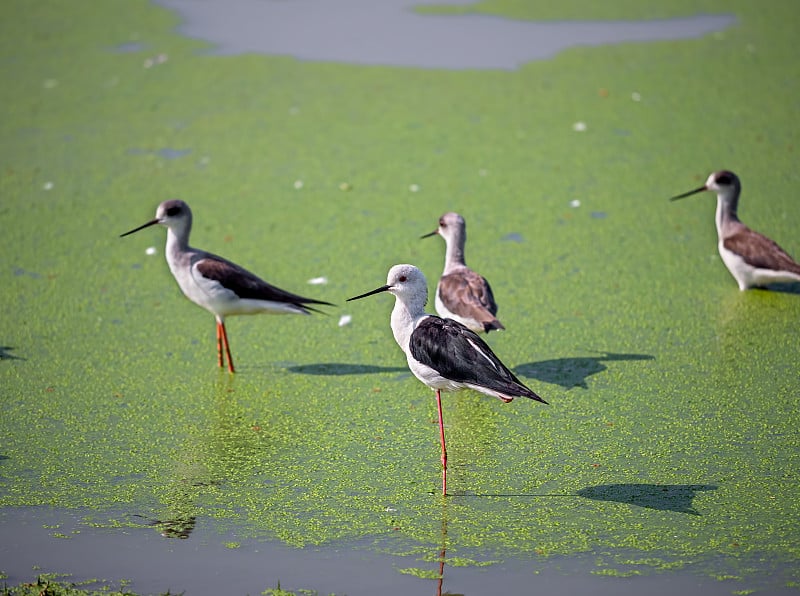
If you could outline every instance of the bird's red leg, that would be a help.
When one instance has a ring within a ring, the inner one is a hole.
[[[235,371],[230,349],[229,343],[224,322],[220,323],[221,327],[222,337],[226,352],[227,356],[229,372],[234,373]]]
[[[223,366],[223,356],[222,333],[222,327],[221,322],[217,319],[216,328],[217,343],[218,355],[218,365],[221,369]]]
[[[447,491],[446,492],[447,479],[447,456],[445,442],[445,437],[443,423],[443,418],[441,400],[440,390],[436,389],[436,395],[439,424],[442,456],[441,460],[443,468],[442,476],[443,478],[442,495],[446,497]]]

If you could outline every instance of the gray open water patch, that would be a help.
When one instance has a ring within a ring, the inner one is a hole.
[[[485,14],[422,14],[413,11],[419,0],[154,0],[159,4],[177,12],[184,21],[177,30],[190,37],[206,40],[215,46],[213,53],[227,55],[249,53],[290,56],[303,60],[358,64],[450,69],[490,69],[513,70],[530,61],[548,59],[571,47],[697,38],[727,28],[736,22],[735,16],[729,14],[692,16],[683,18],[642,21],[521,21]],[[464,0],[438,0],[436,4],[472,4]]]
[[[477,566],[460,564],[443,545],[429,545],[428,556],[387,554],[399,546],[387,535],[379,544],[372,539],[357,543],[328,545],[299,549],[268,539],[243,539],[237,529],[217,526],[211,517],[198,520],[187,540],[175,540],[176,534],[163,535],[160,525],[103,529],[84,520],[89,512],[38,507],[12,508],[0,508],[0,557],[8,586],[33,581],[39,573],[68,573],[67,582],[90,582],[93,588],[114,588],[123,577],[126,589],[145,594],[180,593],[196,596],[259,594],[279,584],[286,589],[363,596],[406,596],[410,594],[548,594],[554,596],[589,594],[597,596],[671,596],[675,594],[698,594],[720,596],[753,591],[778,596],[796,595],[797,590],[790,585],[787,569],[758,560],[765,570],[743,580],[733,574],[743,566],[753,566],[751,560],[734,560],[722,567],[730,576],[724,582],[708,577],[702,560],[665,574],[650,573],[636,562],[625,567],[635,574],[631,577],[598,576],[596,556],[583,554],[566,557],[504,557],[502,565]],[[614,494],[615,485],[607,485],[586,496],[602,500],[628,498],[626,493]],[[430,572],[435,579],[441,570],[441,580],[425,579],[398,571],[410,568]],[[479,555],[466,551],[461,554],[481,560]],[[123,511],[118,517],[130,519]],[[631,560],[640,556],[630,553]]]

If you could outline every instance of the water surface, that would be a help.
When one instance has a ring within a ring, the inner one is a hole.
[[[295,0],[289,1],[249,0],[198,1],[194,0],[156,0],[159,4],[177,11],[183,17],[179,32],[212,43],[214,53],[227,54],[257,53],[294,57],[304,60],[337,62],[354,64],[456,69],[496,69],[513,70],[530,61],[547,59],[573,47],[696,38],[731,26],[737,21],[732,14],[696,15],[670,19],[638,21],[569,21],[530,22],[483,14],[423,14],[413,10],[421,4],[412,0]],[[471,4],[451,1],[436,4]]]

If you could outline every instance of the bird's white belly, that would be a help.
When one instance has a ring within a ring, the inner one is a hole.
[[[172,273],[184,295],[190,300],[199,306],[215,314],[220,314],[216,308],[223,299],[220,294],[227,292],[218,282],[213,282],[204,279],[199,283],[192,275],[190,269],[177,266],[175,267],[170,266]]]
[[[293,312],[286,305],[258,300],[246,299],[241,299],[232,291],[226,288],[217,281],[205,278],[198,274],[193,276],[185,269],[178,268],[174,273],[176,280],[185,296],[193,302],[217,316],[223,317],[233,315],[255,314],[265,312]]]
[[[195,271],[194,274],[185,268],[177,267],[171,269],[178,284],[185,296],[193,302],[217,316],[224,317],[231,315],[243,315],[264,313],[273,314],[308,314],[294,304],[256,299],[242,299],[233,291],[223,286],[220,282],[203,277],[200,273]]]
[[[409,368],[414,375],[422,382],[435,390],[456,391],[467,387],[462,384],[445,378],[432,368],[417,361],[412,356],[408,355],[407,358]]]
[[[757,268],[749,264],[740,256],[727,249],[720,243],[718,246],[720,255],[726,266],[739,285],[740,290],[745,290],[751,287],[764,286],[775,283],[795,282],[800,281],[800,277],[788,272]]]
[[[752,285],[752,275],[755,269],[746,263],[742,257],[725,248],[721,242],[718,245],[719,253],[724,263],[733,277],[735,278],[739,286],[740,290],[744,290]]]

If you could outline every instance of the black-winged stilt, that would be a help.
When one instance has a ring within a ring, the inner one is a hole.
[[[438,412],[443,471],[442,494],[447,495],[447,460],[440,391],[454,391],[467,388],[510,402],[515,397],[525,397],[547,404],[544,400],[518,380],[476,333],[454,320],[426,314],[424,309],[427,299],[427,281],[422,272],[412,264],[394,265],[389,271],[386,284],[374,290],[349,299],[349,302],[388,290],[396,299],[391,315],[391,326],[395,340],[406,355],[410,370],[420,381],[435,391]]]
[[[302,297],[275,287],[243,268],[219,256],[188,246],[192,223],[192,213],[187,203],[178,199],[162,202],[158,207],[154,219],[120,236],[123,237],[158,223],[167,227],[166,259],[172,273],[184,295],[191,301],[215,315],[217,327],[218,365],[223,368],[223,344],[227,355],[228,368],[231,373],[235,372],[224,321],[226,316],[265,313],[288,314],[310,314],[314,309],[307,304],[333,305],[327,302]]]
[[[669,199],[674,201],[704,191],[711,191],[717,194],[716,223],[719,253],[724,263],[739,285],[740,290],[776,283],[800,282],[800,265],[791,258],[777,243],[748,227],[739,220],[737,210],[741,189],[740,179],[732,172],[724,170],[711,173],[703,186],[676,196]]]
[[[492,290],[487,280],[465,265],[464,252],[466,237],[466,224],[464,218],[457,213],[449,212],[440,217],[437,229],[421,238],[427,238],[438,234],[444,238],[446,245],[446,250],[444,270],[437,285],[435,296],[435,310],[441,317],[454,319],[477,333],[505,328],[496,317],[497,309]]]

